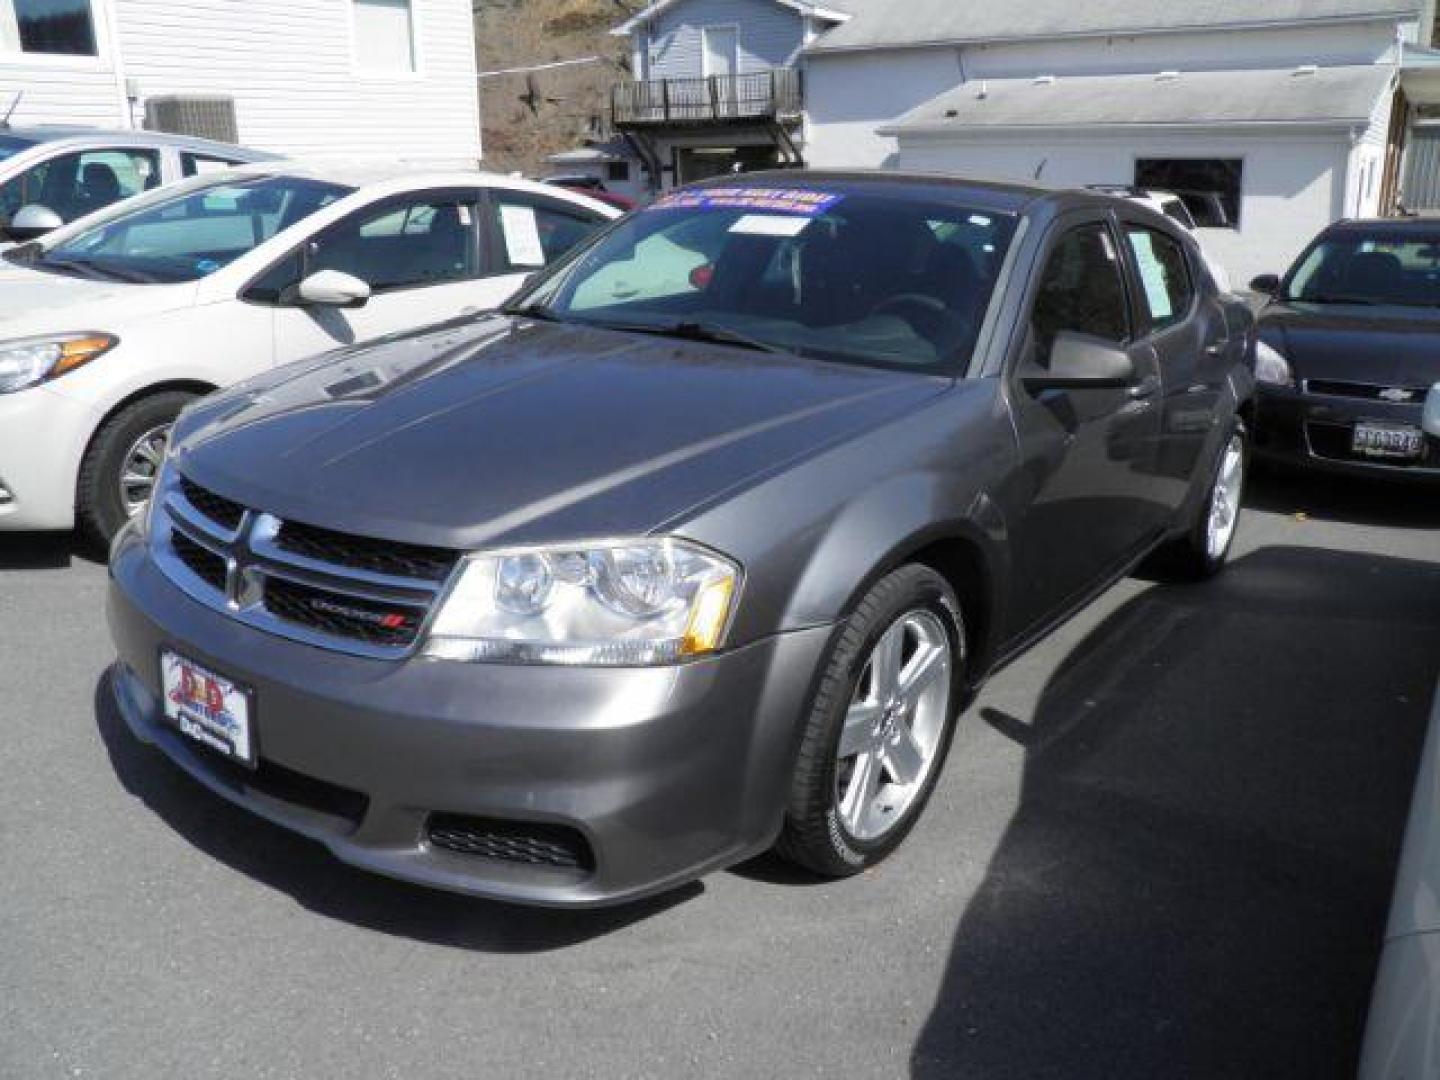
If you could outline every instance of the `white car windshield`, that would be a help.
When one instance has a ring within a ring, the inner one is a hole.
[[[219,271],[280,232],[355,190],[344,186],[306,178],[272,176],[226,180],[115,216],[43,250],[31,245],[12,254],[38,270],[88,278],[143,283],[173,283],[194,281]]]

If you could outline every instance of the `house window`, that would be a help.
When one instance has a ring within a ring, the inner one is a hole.
[[[0,52],[92,56],[97,54],[94,23],[89,0],[0,0]]]
[[[1135,183],[1137,187],[1172,192],[1184,201],[1197,226],[1215,228],[1239,228],[1243,167],[1242,159],[1138,158],[1135,165]]]
[[[630,182],[630,162],[607,162],[606,169],[606,178],[607,182],[623,183]]]
[[[387,73],[415,71],[415,57],[412,0],[352,0],[354,12],[354,33],[356,64],[361,70]]]

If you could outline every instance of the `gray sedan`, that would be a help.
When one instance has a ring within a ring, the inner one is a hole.
[[[1158,214],[1105,196],[887,174],[806,173],[748,177],[679,191],[622,220],[545,273],[506,312],[442,325],[292,366],[204,400],[181,416],[151,510],[116,538],[109,618],[120,656],[109,684],[132,731],[220,795],[324,843],[341,859],[384,874],[468,893],[551,905],[594,905],[652,893],[771,848],[821,875],[851,875],[886,857],[912,828],[937,779],[960,709],[982,681],[1143,560],[1194,579],[1222,568],[1234,533],[1244,477],[1254,335],[1247,309],[1216,294],[1192,238]]]

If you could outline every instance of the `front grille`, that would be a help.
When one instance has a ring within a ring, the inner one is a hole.
[[[578,831],[564,826],[505,821],[463,815],[438,813],[430,816],[426,835],[433,846],[460,854],[535,866],[588,871],[594,870],[594,859],[590,846]]]
[[[366,572],[437,582],[444,581],[459,559],[457,553],[451,550],[399,543],[349,535],[287,520],[281,528],[275,542],[281,550],[309,559]]]
[[[179,561],[204,582],[221,593],[225,592],[227,579],[227,569],[226,560],[193,540],[181,531],[175,530],[172,534],[172,546]]]
[[[216,494],[186,478],[182,477],[180,481],[180,489],[185,498],[196,511],[220,525],[230,533],[238,529],[242,521],[245,508],[240,504]]]
[[[358,597],[277,577],[268,577],[264,585],[264,607],[278,618],[328,635],[386,647],[403,648],[413,643],[425,618],[426,609]]]
[[[1305,386],[1308,393],[1373,401],[1391,401],[1386,392],[1398,390],[1410,393],[1410,398],[1395,403],[1399,404],[1414,403],[1423,403],[1428,393],[1428,387],[1379,385],[1364,383],[1335,380],[1307,380]]]
[[[165,512],[155,514],[151,540],[158,567],[194,599],[248,625],[308,644],[380,659],[400,658],[414,646],[426,621],[461,557],[457,551],[351,535],[310,525],[283,521],[259,508],[243,505],[198,485],[186,477],[176,476],[157,495]]]

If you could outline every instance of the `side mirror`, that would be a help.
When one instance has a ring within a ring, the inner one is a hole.
[[[17,241],[24,241],[38,238],[64,225],[64,220],[52,210],[40,204],[31,204],[20,208],[10,220],[5,230],[10,239]]]
[[[1127,351],[1110,341],[1063,330],[1056,335],[1050,351],[1049,366],[1044,368],[1031,364],[1022,369],[1021,378],[1027,388],[1033,390],[1126,388],[1138,383],[1138,374],[1133,360]]]
[[[371,297],[371,288],[366,282],[354,276],[337,270],[325,269],[311,274],[297,284],[286,299],[297,306],[342,307],[363,307]]]
[[[1254,278],[1250,283],[1250,290],[1265,296],[1275,296],[1280,290],[1280,277],[1275,274],[1263,274]]]

